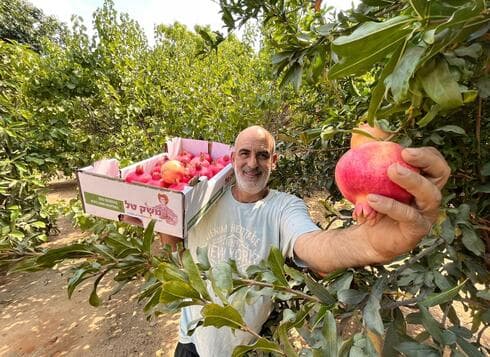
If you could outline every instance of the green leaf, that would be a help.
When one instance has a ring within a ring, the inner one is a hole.
[[[67,289],[68,291],[68,298],[72,298],[71,297],[75,289],[80,283],[88,278],[86,275],[92,272],[93,272],[93,270],[87,267],[83,267],[76,270],[74,274],[69,278],[68,283]]]
[[[20,240],[24,238],[25,236],[26,235],[22,232],[17,230],[10,232],[8,235],[13,238]]]
[[[233,288],[232,273],[231,268],[229,264],[225,262],[222,262],[212,267],[210,274],[211,282],[214,290],[217,296],[224,302],[226,301],[226,296],[230,293]]]
[[[154,228],[156,221],[157,220],[151,220],[144,232],[143,249],[144,252],[149,253],[151,252],[151,246],[154,240],[155,235],[154,232]]]
[[[91,292],[89,299],[89,304],[92,306],[96,307],[100,306],[101,302],[101,301],[97,294],[96,289],[95,287]]]
[[[466,104],[474,102],[478,97],[478,91],[476,90],[467,90],[463,92],[462,91],[463,96],[463,100],[464,104]]]
[[[355,54],[359,55],[371,52],[377,47],[393,41],[397,38],[399,38],[399,33],[404,33],[399,30],[410,24],[413,20],[407,16],[397,16],[397,17],[381,22],[365,22],[360,26],[351,34],[347,36],[341,36],[335,39],[332,43],[332,50],[342,56],[351,56]]]
[[[462,135],[466,135],[466,133],[464,129],[456,125],[445,125],[447,126],[440,127],[434,130],[435,131],[451,132],[454,133]]]
[[[457,224],[467,224],[468,222],[469,217],[471,208],[468,204],[464,203],[458,207],[458,210],[455,222]]]
[[[327,287],[328,291],[332,294],[337,294],[341,291],[350,288],[353,278],[353,273],[349,271],[341,273],[340,279],[339,277],[335,282],[334,282]],[[328,278],[328,276],[324,279],[324,280]],[[334,274],[336,273],[331,273]]]
[[[376,282],[372,290],[367,303],[363,310],[363,317],[365,325],[380,336],[384,336],[384,327],[383,322],[381,318],[380,311],[380,302],[385,284],[386,284],[386,278],[379,278]]]
[[[419,305],[422,320],[422,324],[432,337],[435,340],[440,343],[443,343],[442,332],[438,322],[431,315],[426,307]]]
[[[425,52],[425,48],[417,46],[407,49],[392,72],[385,81],[388,88],[391,88],[394,100],[398,103],[405,99],[408,93],[410,80],[414,74],[420,59]]]
[[[318,34],[322,36],[326,36],[330,34],[335,27],[335,24],[333,23],[328,23],[323,25],[322,25],[315,28],[314,29]]]
[[[401,343],[397,346],[395,346],[395,349],[404,354],[408,357],[439,357],[440,353],[434,348],[427,345],[422,344],[415,342],[406,341]]]
[[[452,28],[461,29],[467,23],[471,22],[471,20],[480,13],[484,5],[478,4],[483,2],[478,1],[474,2],[472,1],[468,2],[452,13],[448,20],[440,25],[436,29],[436,33],[440,33],[445,30]],[[451,13],[453,10],[451,8]]]
[[[310,293],[319,298],[322,302],[323,303],[329,305],[334,304],[336,303],[336,299],[329,292],[326,288],[326,287],[312,279],[309,275],[305,275],[305,282],[310,292]]]
[[[346,57],[342,59],[342,61],[332,66],[328,73],[328,78],[333,79],[340,78],[349,75],[360,74],[372,68],[374,64],[383,59],[389,54],[393,52],[406,40],[406,36],[412,31],[408,29],[406,30],[402,30],[397,33],[397,37],[394,41],[385,43],[374,48],[368,53],[364,55],[355,57]]]
[[[273,55],[271,61],[273,65],[276,65],[286,60],[288,60],[289,61],[294,53],[293,51],[285,51],[283,52],[277,53]]]
[[[45,254],[40,256],[37,260],[37,264],[47,267],[52,267],[57,263],[63,260],[68,259],[74,259],[86,257],[94,254],[85,244],[81,244],[77,243],[72,245],[48,250]]]
[[[444,290],[444,291],[452,289],[454,287],[450,283],[447,277],[443,275],[439,272],[438,271],[434,271],[434,281],[436,285],[439,289]]]
[[[298,270],[288,266],[289,265],[284,265],[284,269],[285,273],[286,274],[297,282],[301,284],[304,280],[304,274],[299,271]]]
[[[98,285],[102,279],[102,278],[111,270],[107,269],[98,276],[94,282],[93,287],[93,288],[90,295],[89,300],[90,305],[96,307],[100,305],[101,304],[101,300],[97,294],[97,289]]]
[[[173,281],[167,281],[162,284],[162,291],[160,297],[160,302],[165,304],[177,300],[190,298],[193,299],[199,299],[201,294],[197,291],[190,285],[184,282],[175,280]]]
[[[208,247],[207,245],[204,247],[197,247],[196,251],[197,259],[198,263],[202,266],[202,269],[207,270],[209,270],[210,266],[209,260],[208,257]]]
[[[162,282],[167,281],[179,280],[185,283],[189,281],[186,274],[180,270],[174,265],[166,262],[161,262],[157,268],[154,272],[155,278]]]
[[[490,289],[484,289],[486,290],[481,290],[476,293],[476,297],[477,296],[481,299],[490,300]]]
[[[386,88],[385,81],[388,75],[392,72],[396,65],[398,61],[403,48],[404,48],[404,44],[402,42],[397,49],[395,49],[386,65],[384,67],[380,75],[379,75],[377,83],[371,94],[371,99],[369,104],[368,111],[367,120],[370,126],[374,126],[374,121],[376,117],[376,113],[380,106],[385,95]]]
[[[490,76],[488,75],[486,75],[479,79],[476,85],[478,89],[480,97],[484,99],[487,99],[490,95]]]
[[[465,46],[461,46],[455,49],[454,48],[454,52],[457,56],[462,57],[467,56],[465,57],[470,57],[474,59],[478,59],[478,57],[480,57],[482,50],[482,46],[478,43],[474,43],[467,47]]]
[[[427,112],[425,116],[417,122],[417,125],[421,128],[425,127],[428,124],[435,118],[440,111],[441,110],[441,106],[440,105],[436,103],[437,104],[432,105],[429,111],[430,112]]]
[[[288,333],[291,327],[291,323],[289,322],[283,322],[278,326],[277,330],[277,334],[279,341],[281,347],[283,351],[287,356],[296,357],[298,356],[291,342],[291,339]]]
[[[484,164],[481,170],[481,172],[480,170],[482,176],[490,176],[490,162],[488,162]]]
[[[203,319],[203,326],[213,326],[219,328],[226,326],[235,329],[240,329],[246,325],[238,311],[231,306],[221,306],[217,304],[208,304],[203,307],[201,312]]]
[[[322,333],[326,341],[326,345],[324,350],[325,356],[337,357],[338,353],[337,332],[336,323],[333,313],[331,311],[327,311],[324,320],[322,331]]]
[[[256,287],[252,287],[247,290],[246,299],[247,304],[252,305],[256,303],[259,298],[266,297],[272,297],[276,291],[273,288],[269,287],[262,288],[260,289]]]
[[[486,193],[490,193],[490,183],[488,183],[486,184],[480,185],[475,188],[475,192]]]
[[[463,104],[462,96],[457,82],[453,78],[450,72],[446,60],[439,60],[437,61],[433,61],[423,67],[417,74],[422,86],[429,97],[435,102],[440,105],[442,109],[450,109],[458,107]]]
[[[286,84],[291,83],[296,92],[297,91],[298,91],[301,85],[302,79],[303,70],[303,66],[296,62],[290,66],[286,71],[280,84],[281,87],[285,86]]]
[[[281,286],[289,286],[285,276],[284,267],[285,261],[283,256],[281,252],[277,247],[273,246],[269,252],[268,261],[270,267],[276,279],[276,283]]]
[[[464,285],[467,281],[469,279],[467,279],[460,284],[448,290],[442,292],[429,295],[430,296],[420,302],[420,305],[425,307],[429,307],[442,304],[449,301],[454,300],[454,298],[458,295],[459,291]]]
[[[233,352],[232,357],[239,357],[245,355],[249,352],[258,351],[262,351],[268,353],[282,355],[284,354],[282,350],[279,345],[275,343],[264,338],[260,338],[252,345],[242,345],[235,348]]]
[[[451,346],[455,345],[457,339],[455,333],[450,330],[444,330],[442,331],[443,343],[446,345],[451,345]]]
[[[409,2],[411,6],[416,13],[420,20],[426,19],[425,18],[427,13],[428,5],[428,1],[426,0],[409,0]]]
[[[458,336],[457,338],[457,342],[458,344],[468,356],[475,357],[482,357],[485,355],[479,351],[478,348],[471,343],[462,338]]]
[[[345,289],[340,291],[339,291],[337,295],[339,300],[340,301],[345,304],[352,305],[356,305],[360,303],[368,294],[367,292],[355,290],[353,289]]]
[[[210,298],[207,290],[206,285],[201,276],[201,272],[197,266],[194,262],[189,250],[185,250],[182,255],[182,260],[184,268],[188,275],[190,284],[193,288],[199,292],[204,299],[208,299]]]
[[[387,330],[384,341],[383,348],[381,356],[392,357],[399,356],[399,352],[395,348],[405,341],[408,341],[408,337],[406,337],[404,333],[402,334],[394,325],[390,325]]]
[[[462,241],[464,246],[474,254],[478,256],[482,256],[485,251],[485,245],[482,240],[477,234],[474,230],[465,225],[461,227],[463,235]]]

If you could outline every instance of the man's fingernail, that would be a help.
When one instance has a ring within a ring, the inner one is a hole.
[[[378,196],[380,195],[373,194],[369,194],[367,197],[368,201],[374,203],[378,202],[380,197]]]
[[[403,150],[411,156],[414,157],[416,157],[420,155],[420,150],[412,148],[406,148]]]
[[[410,170],[404,166],[399,164],[396,165],[396,170],[399,175],[408,175],[410,172]]]

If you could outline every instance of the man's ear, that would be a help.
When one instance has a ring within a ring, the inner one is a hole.
[[[277,165],[278,156],[276,152],[274,152],[272,156],[272,169],[275,169]]]
[[[235,151],[232,151],[230,156],[232,164],[234,163],[235,157]]]

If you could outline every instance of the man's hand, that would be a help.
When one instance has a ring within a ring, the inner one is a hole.
[[[402,150],[402,158],[408,163],[421,169],[422,173],[418,174],[397,164],[390,166],[388,170],[388,175],[392,181],[404,188],[415,197],[414,203],[410,206],[387,197],[376,195],[368,195],[368,202],[371,207],[383,215],[376,224],[365,226],[368,239],[375,254],[379,256],[379,262],[387,261],[414,248],[423,237],[429,233],[432,225],[436,220],[439,212],[441,200],[441,190],[448,180],[450,173],[450,169],[443,157],[435,148],[429,147],[422,148],[411,148]]]
[[[443,157],[436,149],[429,147],[404,149],[402,153],[403,159],[413,166],[420,168],[420,174],[405,169],[396,163],[390,166],[387,172],[390,178],[413,195],[415,199],[413,205],[407,205],[387,197],[376,195],[368,195],[368,201],[371,207],[379,212],[377,221],[351,227],[347,229],[340,229],[328,231],[307,233],[298,238],[294,248],[295,254],[312,268],[318,271],[326,272],[344,268],[388,262],[397,256],[406,253],[415,247],[418,243],[430,230],[438,215],[441,201],[441,190],[449,178],[450,169]]]

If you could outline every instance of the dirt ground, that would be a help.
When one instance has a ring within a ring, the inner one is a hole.
[[[66,262],[55,269],[32,273],[16,274],[0,277],[0,356],[12,357],[27,356],[173,356],[178,334],[178,314],[163,315],[148,322],[145,317],[142,304],[137,301],[138,284],[129,284],[109,300],[105,300],[97,309],[88,304],[88,300],[92,286],[91,281],[81,284],[69,300],[67,293],[67,281],[72,263]],[[82,237],[80,232],[73,229],[67,220],[61,219],[59,223],[60,233],[52,239],[52,244],[61,245],[69,243]],[[49,196],[50,201],[73,198],[77,195],[73,185],[57,187]],[[102,279],[100,290],[102,297],[110,293],[110,277],[106,278],[106,285]]]
[[[69,300],[67,294],[67,280],[70,275],[69,271],[74,262],[65,262],[55,269],[38,272],[0,276],[0,357],[36,356],[173,356],[178,334],[178,314],[163,315],[148,321],[144,314],[142,304],[137,302],[138,284],[129,284],[109,300],[105,299],[112,288],[109,276],[101,282],[98,290],[104,302],[96,308],[89,305],[88,300],[92,286],[91,281],[80,285]],[[72,228],[70,222],[62,217],[58,222],[60,233],[52,238],[49,245],[62,246],[83,237],[82,233]],[[55,186],[48,196],[49,201],[67,200],[76,197],[76,187],[72,184]],[[306,199],[314,222],[322,222],[324,209],[318,202],[318,194],[315,199]],[[471,320],[461,307],[457,313],[469,326]],[[481,342],[490,345],[490,332],[486,331]],[[416,334],[422,331],[412,331]]]

